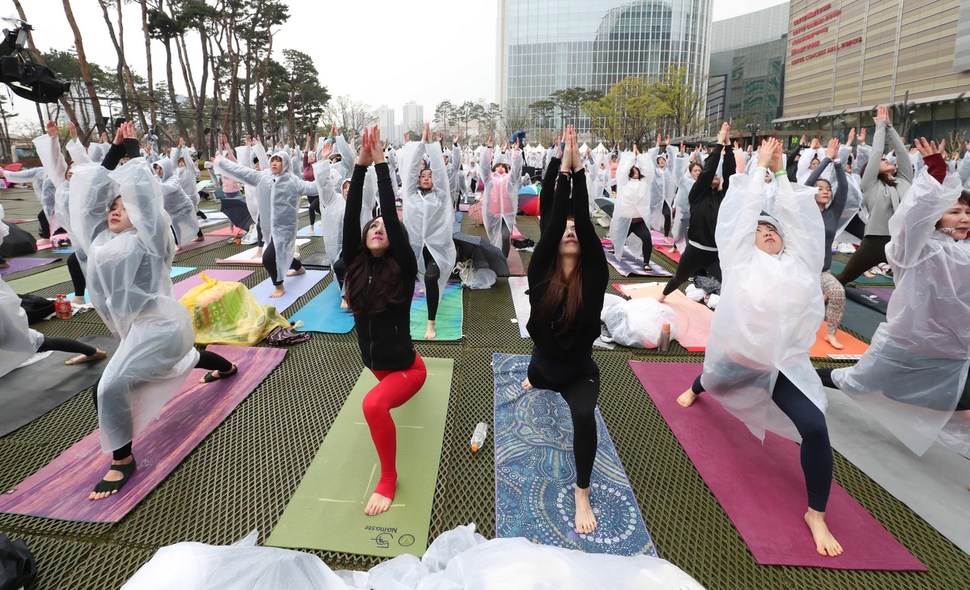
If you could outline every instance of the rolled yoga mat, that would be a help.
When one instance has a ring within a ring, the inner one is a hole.
[[[429,374],[421,390],[405,404],[392,412],[397,430],[397,461],[398,483],[393,503],[386,513],[369,517],[363,512],[380,475],[379,461],[361,407],[365,395],[378,381],[366,368],[356,383],[294,494],[265,544],[277,547],[313,549],[387,557],[409,553],[420,557],[428,547],[428,534],[454,366],[453,359],[423,358]]]
[[[227,417],[282,361],[286,351],[280,348],[213,345],[208,347],[240,367],[237,375],[207,384],[198,383],[205,371],[196,369],[190,372],[181,386],[181,392],[164,407],[159,415],[133,442],[133,453],[138,467],[128,484],[116,494],[100,501],[90,501],[87,496],[105,474],[110,463],[110,455],[102,451],[97,430],[88,435],[40,470],[0,496],[0,512],[32,515],[62,520],[107,523],[118,522],[135,507],[171,473],[187,455]]]
[[[834,558],[819,555],[803,517],[808,506],[798,444],[768,432],[763,444],[749,432],[745,425],[728,412],[709,394],[704,394],[689,408],[682,408],[675,400],[703,370],[702,363],[661,363],[628,361],[633,371],[705,482],[720,504],[759,564],[856,570],[905,571],[928,571],[925,567],[834,480],[826,513],[826,522],[845,552]]]
[[[591,482],[591,502],[598,525],[592,533],[581,535],[575,532],[574,513],[574,487],[576,475],[572,444],[572,423],[569,407],[558,393],[539,389],[527,391],[521,388],[530,360],[530,356],[495,353],[492,358],[495,400],[494,432],[496,483],[496,531],[498,537],[524,537],[533,542],[593,553],[658,556],[643,520],[636,499],[601,414],[596,410],[598,444]]]
[[[436,337],[432,341],[455,341],[463,338],[463,300],[462,287],[460,281],[449,281],[446,285],[439,304],[435,321]],[[413,340],[424,340],[428,320],[427,311],[427,299],[426,294],[418,292],[422,285],[416,283],[411,305],[410,316],[410,333]]]
[[[528,281],[527,277],[508,277],[508,283],[512,296],[514,308],[516,316],[513,321],[517,323],[519,333],[522,338],[530,338],[527,328],[527,324],[531,313],[531,304],[527,293],[528,287]]]
[[[0,436],[4,436],[33,421],[72,398],[77,394],[98,382],[107,360],[68,366],[64,362],[77,354],[55,351],[45,358],[33,364],[16,369],[0,378],[0,398],[3,410],[0,414]],[[81,342],[108,352],[109,358],[117,348],[119,342],[111,336],[86,336],[79,338]]]
[[[8,259],[9,266],[4,268],[0,268],[0,276],[4,276],[27,270],[55,262],[60,258],[29,258],[20,257]]]
[[[613,252],[606,251],[606,259],[614,269],[624,277],[632,275],[642,276],[671,277],[672,274],[651,260],[649,263],[649,271],[645,270],[643,266],[642,258],[631,253],[628,249],[624,249],[619,259]]]
[[[339,285],[334,279],[322,292],[314,297],[289,318],[291,322],[302,322],[302,325],[296,328],[298,331],[342,334],[350,332],[355,327],[355,319],[350,310],[341,308],[341,297]]]

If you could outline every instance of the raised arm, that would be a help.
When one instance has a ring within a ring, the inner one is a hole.
[[[800,260],[805,267],[817,275],[821,272],[824,262],[824,249],[818,246],[825,243],[825,231],[822,217],[814,200],[815,188],[791,183],[785,175],[777,178],[778,186],[775,203],[774,214],[782,224],[784,233],[783,237],[785,250]]]
[[[255,170],[251,167],[246,167],[221,156],[217,156],[213,161],[213,166],[218,172],[239,182],[254,186],[258,185],[260,180],[261,172]]]
[[[912,157],[902,141],[896,130],[890,125],[886,130],[890,145],[895,152],[897,171],[896,176],[912,184],[914,176],[914,166]]]
[[[354,151],[342,134],[337,133],[334,138],[334,144],[335,148],[341,156],[341,160],[340,164],[344,167],[344,176],[350,175],[354,164]]]
[[[364,179],[367,172],[367,165],[358,164],[354,166],[346,203],[343,225],[343,245],[341,255],[348,267],[362,249],[362,230],[360,222],[363,195]]]
[[[881,160],[885,152],[887,128],[889,125],[888,110],[884,105],[880,105],[877,109],[877,115],[873,118],[875,125],[871,147],[871,156],[867,166],[865,167],[860,184],[860,189],[865,192],[872,188],[878,180],[879,169]]]
[[[421,163],[426,152],[426,144],[421,141],[409,141],[403,146],[401,157],[401,161],[402,167],[400,171],[404,196],[409,197],[418,193],[419,189],[419,179]]]
[[[709,192],[712,183],[716,175],[721,156],[723,145],[717,143],[705,161],[704,166],[696,181],[691,189],[689,196],[689,202],[692,207],[702,199],[704,195]]]
[[[75,165],[72,179],[69,185],[69,203],[71,236],[76,248],[82,251],[88,251],[95,238],[108,228],[108,211],[110,204],[117,195],[117,187],[108,175],[108,170],[99,164],[89,163]]]
[[[589,213],[589,197],[585,175],[585,170],[581,169],[573,172],[572,183],[572,213],[577,238],[583,257],[584,278],[590,278],[596,284],[606,285],[609,274],[605,253],[601,242],[592,223]]]
[[[316,162],[313,166],[314,177],[321,205],[325,208],[331,206],[337,199],[343,197],[336,192],[331,174],[331,163],[327,160],[323,160]]]
[[[449,171],[446,170],[441,145],[437,141],[426,145],[426,149],[430,160],[434,190],[437,193],[444,193],[446,197],[450,197],[451,193],[451,183]],[[446,198],[447,202],[450,206],[450,198]]]
[[[61,152],[57,127],[53,121],[49,121],[47,125],[47,133],[36,138],[33,141],[39,157],[48,176],[53,183],[55,187],[60,185],[66,178],[66,173],[67,167],[66,162]]]
[[[540,236],[544,234],[549,222],[551,221],[551,216],[554,199],[554,195],[556,184],[556,179],[559,173],[561,161],[561,155],[554,152],[547,167],[543,178],[539,197],[540,201]]]
[[[756,247],[754,236],[757,226],[757,219],[762,209],[765,189],[764,175],[774,161],[780,166],[781,146],[775,138],[767,138],[761,145],[758,151],[758,165],[752,175],[739,175],[722,202],[715,230],[715,239],[720,255],[722,269],[726,270],[744,263],[749,260]]]

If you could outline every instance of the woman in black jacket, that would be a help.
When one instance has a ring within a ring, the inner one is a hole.
[[[353,172],[345,209],[342,256],[347,272],[345,285],[348,304],[355,317],[359,347],[364,365],[371,370],[380,382],[363,399],[363,411],[381,463],[381,475],[364,513],[373,516],[387,511],[393,501],[397,478],[396,465],[396,429],[389,411],[404,404],[420,390],[427,376],[426,367],[414,348],[410,335],[410,306],[417,273],[417,261],[396,212],[394,190],[377,129],[364,130],[360,152]],[[360,221],[365,173],[373,162],[377,176],[381,216],[373,219],[361,230]]]
[[[575,531],[581,534],[592,532],[597,525],[590,501],[590,481],[597,445],[595,409],[599,391],[599,370],[592,357],[592,344],[600,332],[600,318],[608,277],[608,269],[604,252],[588,213],[589,200],[584,168],[576,143],[575,133],[570,125],[566,132],[566,144],[554,196],[546,194],[540,204],[549,212],[543,216],[543,230],[529,266],[528,274],[531,309],[528,330],[534,342],[533,354],[523,386],[527,390],[536,387],[558,391],[569,405],[574,429],[574,451],[577,474],[575,489]],[[554,160],[548,169],[554,174],[558,162]],[[572,200],[570,204],[570,183],[572,187]]]
[[[687,244],[673,277],[668,281],[659,300],[663,302],[666,297],[694,275],[698,270],[706,269],[709,275],[720,281],[721,277],[720,265],[714,236],[720,204],[727,192],[730,178],[736,172],[736,160],[730,152],[724,156],[722,168],[722,178],[717,177],[717,168],[723,152],[730,144],[730,125],[724,122],[717,138],[717,143],[705,162],[704,168],[691,189],[689,196],[690,210],[690,219]]]

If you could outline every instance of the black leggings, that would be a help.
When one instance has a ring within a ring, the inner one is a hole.
[[[283,284],[283,280],[277,281],[277,271],[275,247],[271,239],[264,249],[262,260],[262,264],[269,274],[269,275],[275,287]],[[291,262],[290,267],[291,270],[298,270],[302,268],[302,265],[298,259],[294,257]]]
[[[970,371],[968,371],[968,375],[961,395],[955,408],[955,411],[965,411],[970,410]],[[838,389],[832,378],[833,368],[821,368],[816,370],[824,386],[834,389]],[[906,403],[907,400],[892,396],[887,393],[885,397]],[[939,407],[925,406],[940,411],[948,411],[950,407]]]
[[[869,235],[862,238],[858,249],[853,253],[842,272],[835,277],[843,286],[854,280],[867,271],[878,264],[887,262],[885,248],[890,240],[890,236]]]
[[[582,489],[589,488],[598,442],[595,416],[595,412],[600,386],[600,376],[598,367],[591,357],[584,363],[563,364],[537,360],[534,354],[527,373],[529,381],[533,387],[559,392],[569,406],[574,430],[573,445],[577,476],[576,486]],[[555,375],[553,380],[546,375]]]
[[[427,301],[428,317],[428,321],[435,321],[440,299],[440,292],[438,283],[441,273],[439,266],[435,261],[429,250],[425,247],[422,252],[425,264],[425,289]]]
[[[718,252],[703,250],[688,243],[677,266],[676,271],[663,290],[663,295],[668,295],[693,276],[700,270],[706,269],[709,276],[721,281],[721,273]]]
[[[809,507],[819,512],[825,511],[833,477],[833,456],[824,415],[821,410],[783,374],[779,372],[772,395],[772,400],[793,422],[802,438],[800,449],[800,459],[805,478]],[[698,375],[691,388],[696,395],[705,391]]]
[[[865,234],[865,223],[856,214],[847,225],[844,231],[861,240]]]
[[[664,222],[663,231],[663,235],[668,237],[671,235],[672,219],[672,211],[670,207],[666,201],[664,201],[662,207],[662,211]]]
[[[38,352],[55,351],[60,351],[88,356],[94,355],[98,349],[73,339],[52,337],[45,335],[43,344],[38,348]]]
[[[86,284],[86,280],[76,253],[72,253],[68,258],[66,262],[74,289],[75,296],[82,297],[85,295]]]
[[[199,351],[200,357],[195,367],[209,371],[219,371],[221,374],[232,370],[233,364],[219,354],[205,350]],[[113,451],[113,460],[118,461],[125,459],[132,455],[132,442],[130,441],[122,447]],[[96,413],[98,406],[97,394],[98,388],[97,384],[92,391],[92,396]],[[81,343],[77,343],[82,346],[86,346]]]
[[[319,207],[319,197],[314,197],[309,199],[309,221],[311,226],[314,225],[316,217],[318,214],[322,215]]]
[[[503,255],[507,258],[509,254],[511,245],[510,241],[511,239],[511,231],[509,227],[503,221],[501,224],[501,230],[502,242],[501,247]]]
[[[653,248],[652,243],[652,238],[650,230],[643,219],[639,219],[631,222],[627,235],[634,234],[642,241],[642,254],[644,266],[648,266],[651,258]],[[617,255],[618,259],[622,256],[622,250],[623,246],[621,243],[619,246],[621,252]],[[615,250],[618,245],[614,245]]]

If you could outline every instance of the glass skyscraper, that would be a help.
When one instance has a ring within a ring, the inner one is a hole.
[[[631,75],[654,78],[672,64],[686,66],[698,96],[706,97],[709,42],[711,31],[711,0],[499,0],[497,95],[501,105],[519,116],[528,115],[528,104],[545,99],[554,91],[577,86],[606,93],[613,84]],[[587,121],[579,121],[582,130],[586,129]]]

